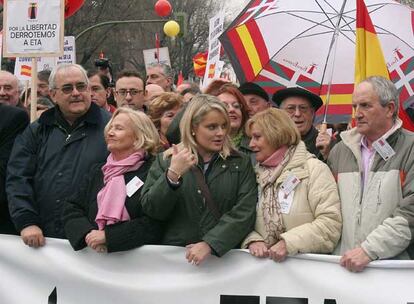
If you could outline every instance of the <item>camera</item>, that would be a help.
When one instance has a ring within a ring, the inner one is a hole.
[[[98,58],[100,59],[95,59],[95,66],[101,69],[106,69],[110,67],[110,62],[108,58]]]

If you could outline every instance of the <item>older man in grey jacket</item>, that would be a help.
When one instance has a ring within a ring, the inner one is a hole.
[[[362,271],[372,260],[393,258],[402,259],[409,258],[407,250],[411,243],[414,230],[414,183],[414,133],[402,129],[402,123],[397,116],[399,107],[398,92],[393,83],[385,78],[376,76],[368,78],[359,84],[354,91],[352,103],[355,110],[356,127],[349,131],[341,133],[342,142],[336,145],[329,155],[328,163],[337,179],[341,201],[343,220],[343,229],[341,242],[338,251],[343,255],[340,261],[341,265],[354,272]]]

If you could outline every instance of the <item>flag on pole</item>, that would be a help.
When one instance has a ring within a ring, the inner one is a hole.
[[[388,79],[390,79],[388,70],[385,61],[379,40],[365,4],[363,0],[357,0],[356,19],[356,43],[355,66],[355,83],[357,84],[369,76],[382,76]]]
[[[155,36],[155,42],[156,54],[156,58],[159,64],[160,60],[160,42],[158,33],[156,33]]]
[[[180,71],[178,76],[177,83],[176,85],[178,86],[182,84],[184,80],[183,74],[182,71]]]
[[[355,84],[359,83],[368,77],[373,76],[382,76],[390,80],[390,77],[379,40],[366,6],[363,0],[357,0],[356,17],[356,41],[355,64]],[[403,127],[412,131],[414,130],[414,124],[410,119],[408,115],[406,114],[402,104],[400,104],[399,114],[400,118],[403,122]],[[354,118],[353,120],[353,126],[354,124]]]

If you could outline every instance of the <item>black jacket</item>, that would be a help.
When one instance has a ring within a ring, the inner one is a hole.
[[[64,200],[78,189],[80,181],[94,163],[105,161],[108,154],[103,134],[104,128],[110,117],[109,113],[92,103],[89,109],[73,126],[69,126],[63,120],[57,107],[44,112],[38,120],[30,125],[16,140],[9,160],[6,187],[12,220],[19,231],[30,225],[38,225],[42,230],[45,237],[65,238],[61,219]]]
[[[29,119],[28,114],[24,110],[17,107],[0,104],[0,234],[16,234],[16,231],[10,219],[5,186],[6,178],[6,168],[16,136],[24,130],[29,123]]]
[[[95,219],[98,211],[97,200],[97,194],[104,187],[103,174],[101,168],[103,164],[96,164],[90,171],[85,178],[78,192],[65,201],[63,215],[64,228],[68,239],[75,250],[79,250],[86,247],[85,236],[92,230],[98,229]],[[145,244],[155,244],[160,241],[162,231],[161,226],[161,222],[154,220],[143,214],[141,204],[141,193],[143,186],[130,197],[126,197],[125,206],[130,216],[131,220],[110,225],[105,227],[106,245],[109,252],[129,250]],[[136,176],[145,183],[146,178],[153,159],[151,158],[146,161],[138,170],[124,173],[125,185]]]

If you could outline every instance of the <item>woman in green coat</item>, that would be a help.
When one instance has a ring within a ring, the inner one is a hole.
[[[207,95],[197,95],[186,109],[180,124],[182,142],[159,155],[151,167],[143,192],[142,204],[144,212],[156,219],[164,221],[166,225],[162,243],[166,245],[187,246],[186,257],[189,262],[198,265],[211,254],[221,256],[231,249],[238,247],[243,238],[251,231],[254,223],[257,198],[257,188],[254,171],[248,157],[234,150],[231,145],[229,137],[230,123],[226,107],[215,97]]]

